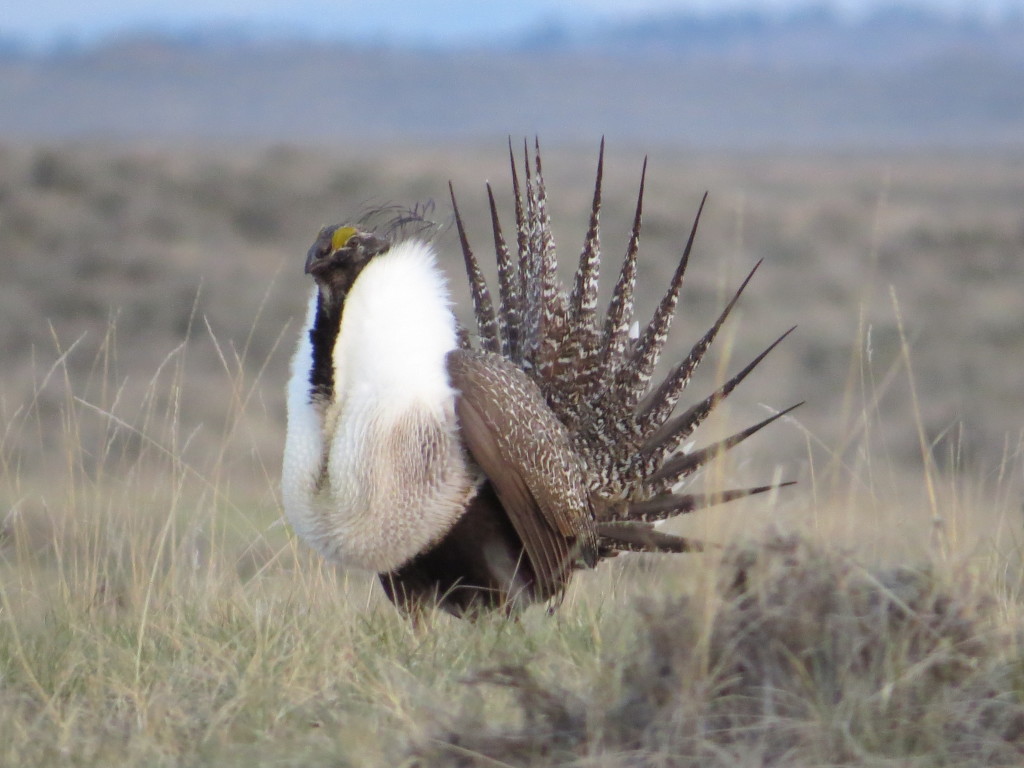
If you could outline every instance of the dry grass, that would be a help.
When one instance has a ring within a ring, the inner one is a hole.
[[[690,595],[641,601],[629,624],[635,634],[625,647],[603,652],[598,673],[575,685],[523,666],[492,667],[473,676],[469,683],[510,688],[520,711],[517,723],[498,728],[472,704],[429,744],[419,747],[425,764],[510,765],[690,766],[786,765],[1011,765],[1024,758],[1024,706],[1017,633],[1002,623],[989,587],[965,582],[962,575],[905,567],[871,572],[851,559],[792,537],[772,537],[754,546],[730,548],[715,570],[715,586]]]
[[[301,279],[278,268],[299,261],[310,232],[368,191],[408,177],[403,193],[425,196],[448,157],[423,155],[412,170],[279,151],[222,158],[9,148],[0,152],[6,362],[0,399],[0,765],[157,765],[1009,765],[1024,759],[1021,665],[1021,441],[1012,414],[1008,372],[1020,343],[1019,305],[998,303],[1022,241],[1013,174],[988,165],[984,212],[972,220],[932,213],[965,204],[943,181],[946,166],[916,158],[891,160],[890,167],[913,168],[915,206],[899,201],[898,173],[872,187],[882,161],[751,161],[746,165],[692,158],[691,178],[723,191],[725,212],[708,218],[705,249],[729,256],[696,259],[688,311],[707,317],[722,286],[767,241],[768,260],[740,323],[707,372],[704,387],[771,336],[761,326],[809,316],[801,341],[758,380],[773,406],[806,396],[825,400],[704,476],[706,485],[798,475],[798,489],[695,516],[679,526],[725,547],[676,559],[625,557],[579,579],[556,615],[532,608],[517,623],[489,617],[473,625],[440,616],[418,629],[398,616],[367,577],[331,569],[305,551],[282,525],[276,487],[282,425],[280,399]],[[961,264],[960,280],[973,270],[981,297],[966,297],[961,332],[928,308],[940,279],[924,268],[921,296],[886,270],[888,253],[927,218],[933,254],[907,250],[904,267],[957,256],[952,231],[978,230],[969,251],[990,261]],[[682,191],[655,173],[650,194],[652,251],[667,252]],[[952,348],[965,368],[1004,355],[970,394],[933,379]],[[958,432],[932,413],[969,394],[985,395],[986,425]],[[824,239],[831,230],[837,258],[800,260],[800,231]],[[583,200],[582,181],[550,162],[552,190],[573,189],[568,208]],[[258,203],[279,212],[274,226],[234,215]],[[608,203],[609,244],[629,205],[613,194]],[[460,179],[503,178],[499,161],[493,169],[457,168]],[[861,268],[897,291],[854,288]],[[733,419],[762,412],[741,390]],[[344,193],[327,204],[315,194],[333,179]],[[858,248],[860,230],[872,233],[857,266],[845,262]],[[625,189],[628,169],[610,171],[610,189]],[[102,188],[124,199],[104,214]],[[932,359],[935,332],[950,349]],[[814,171],[832,169],[825,195]],[[692,315],[684,315],[682,337],[694,336]],[[801,189],[800,205],[773,209]],[[22,305],[6,303],[20,285]]]
[[[239,490],[225,480],[217,456],[195,464],[176,418],[184,369],[179,351],[169,356],[138,404],[123,401],[115,379],[100,402],[82,397],[60,361],[38,384],[63,388],[58,435],[44,435],[37,403],[27,403],[6,421],[2,455],[6,493],[22,490],[16,446],[51,438],[61,445],[66,472],[46,493],[25,492],[6,513],[0,546],[0,763],[23,765],[659,765],[1009,765],[1024,759],[1024,712],[1017,544],[998,550],[996,536],[955,534],[979,518],[973,503],[942,495],[929,544],[897,567],[814,540],[835,539],[827,525],[779,524],[802,533],[750,533],[750,522],[773,507],[786,519],[777,499],[704,515],[693,526],[715,540],[741,542],[687,558],[626,557],[580,579],[557,615],[536,607],[515,623],[494,616],[473,624],[441,616],[417,628],[398,615],[367,578],[334,570],[308,554],[281,525],[270,474]],[[224,439],[243,422],[257,379],[225,369],[234,397]],[[860,521],[862,538],[889,539],[884,519],[905,511],[895,500],[878,499]],[[819,516],[852,515],[853,495],[819,500]],[[106,438],[90,446],[81,439],[90,418],[103,422]],[[935,485],[963,489],[955,480],[937,475]],[[905,551],[890,540],[886,557]]]

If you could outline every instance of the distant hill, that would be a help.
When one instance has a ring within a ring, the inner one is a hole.
[[[59,140],[83,138],[287,142],[455,141],[539,133],[550,141],[590,141],[603,134],[621,141],[730,148],[991,147],[1024,145],[1024,17],[1005,17],[997,25],[903,9],[851,21],[820,9],[787,15],[665,16],[635,22],[558,24],[541,27],[501,47],[405,48],[233,34],[126,37],[83,48],[32,54],[9,40],[0,46],[0,138]]]
[[[829,6],[813,6],[785,14],[751,11],[717,14],[662,13],[613,24],[581,23],[575,26],[552,24],[520,39],[525,48],[630,52],[648,55],[655,52],[695,57],[727,58],[736,61],[760,61],[780,65],[823,65],[866,69],[922,63],[959,52],[982,51],[993,57],[1024,64],[1024,15],[1005,14],[993,20],[946,14],[906,5],[881,6],[863,18],[847,18]]]

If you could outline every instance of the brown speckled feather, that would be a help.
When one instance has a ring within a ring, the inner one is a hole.
[[[545,406],[546,418],[558,423],[569,445],[565,451],[579,466],[594,520],[615,521],[620,527],[596,530],[591,520],[586,536],[598,539],[601,557],[618,550],[689,551],[693,543],[648,530],[650,523],[719,502],[763,492],[785,484],[721,492],[713,495],[676,493],[674,487],[706,463],[790,411],[783,412],[691,454],[679,454],[679,446],[779,342],[775,343],[717,390],[679,415],[674,414],[681,394],[756,270],[756,265],[713,324],[664,380],[651,385],[653,373],[666,343],[706,197],[701,200],[673,276],[647,326],[634,338],[632,334],[647,160],[643,166],[632,227],[608,308],[600,318],[596,310],[601,257],[600,209],[605,147],[602,139],[588,228],[569,295],[557,280],[555,251],[538,144],[532,159],[524,141],[523,176],[518,173],[510,142],[518,259],[511,258],[502,235],[494,199],[488,186],[501,296],[497,323],[500,344],[482,332],[484,350],[500,349],[506,364],[519,369],[520,378],[536,388],[536,407]],[[534,530],[536,557],[556,563],[560,554]],[[479,268],[466,258],[474,296],[481,294]],[[491,328],[485,301],[475,301],[479,328]],[[557,522],[557,512],[544,514],[559,530],[581,532]],[[489,428],[499,431],[505,428],[495,420]],[[513,465],[521,460],[508,455],[503,459]],[[492,360],[487,365],[494,370],[502,368]]]
[[[478,321],[478,330],[483,348],[489,352],[500,353],[501,347],[498,324],[487,283],[469,244],[463,220],[457,205],[453,185],[449,182],[449,190],[467,274],[469,278],[475,316]]]
[[[646,180],[647,159],[645,157],[632,228],[626,253],[617,281],[614,287],[605,322],[604,341],[601,351],[598,378],[605,393],[612,382],[623,361],[627,345],[629,329],[633,319],[634,302],[633,298],[637,273],[637,261],[642,223],[643,198]]]
[[[609,390],[622,409],[627,412],[634,409],[646,390],[669,333],[701,216],[707,197],[706,192],[702,199],[681,257],[670,284],[652,319],[642,335],[638,338],[635,351],[629,364],[620,370],[615,387]]]
[[[487,190],[499,279],[499,326],[502,343],[502,355],[511,360],[520,360],[521,312],[520,283],[518,270],[512,260],[503,234],[492,188],[488,182]]]
[[[451,380],[458,393],[456,408],[463,437],[469,452],[494,487],[510,520],[521,538],[545,600],[560,592],[576,560],[596,563],[596,542],[593,515],[583,479],[582,468],[572,451],[568,433],[548,407],[535,384],[519,369],[497,355],[459,350],[449,354],[448,365]]]
[[[733,296],[709,330],[693,346],[687,357],[677,365],[670,375],[665,378],[654,393],[645,400],[637,415],[637,423],[641,432],[646,438],[650,436],[654,429],[666,421],[676,406],[680,395],[687,385],[722,326],[760,265],[763,261],[758,261]]]

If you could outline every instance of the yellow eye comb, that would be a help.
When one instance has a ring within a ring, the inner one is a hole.
[[[332,251],[337,251],[344,247],[350,238],[357,233],[356,228],[349,226],[338,228],[333,234],[331,242]]]

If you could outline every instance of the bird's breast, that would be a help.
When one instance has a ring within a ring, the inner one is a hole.
[[[299,535],[330,559],[379,572],[397,568],[441,538],[460,517],[474,491],[455,416],[455,393],[449,382],[444,358],[456,345],[456,329],[444,283],[428,245],[403,242],[372,261],[361,272],[346,299],[332,353],[334,390],[328,402],[289,402],[289,440],[286,446],[284,494],[286,512]],[[300,349],[296,360],[307,359]],[[292,377],[300,375],[297,363]]]

